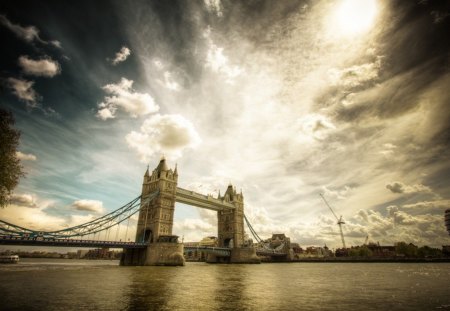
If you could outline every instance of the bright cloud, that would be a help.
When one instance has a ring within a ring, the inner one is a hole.
[[[209,27],[204,33],[204,37],[206,38],[208,43],[208,47],[205,66],[215,72],[222,74],[226,78],[225,82],[233,84],[235,78],[239,76],[243,73],[243,69],[238,66],[234,65],[230,65],[228,57],[224,55],[224,48],[220,47],[215,44],[211,38],[211,30]]]
[[[215,14],[219,17],[222,17],[223,15],[221,1],[219,0],[204,0],[204,3],[208,11]]]
[[[16,155],[18,159],[25,161],[36,161],[36,159],[37,159],[35,155],[31,154],[29,154],[23,153],[19,151],[15,153],[17,154]]]
[[[37,60],[30,59],[27,55],[23,56],[20,56],[18,62],[19,65],[26,74],[30,75],[48,77],[52,77],[60,73],[61,69],[59,63],[55,61],[50,58],[46,58]]]
[[[147,162],[155,154],[162,153],[173,159],[181,157],[183,150],[187,148],[194,148],[199,144],[201,140],[195,128],[191,122],[180,115],[163,115],[157,114],[146,119],[141,127],[140,132],[132,131],[126,136],[126,140],[130,148],[134,149],[138,154],[142,162]]]
[[[7,222],[25,227],[32,230],[43,231],[48,231],[61,229],[67,221],[62,217],[54,216],[47,213],[47,208],[54,206],[54,201],[48,200],[43,200],[32,194],[21,194],[19,195],[13,195],[11,199],[11,205],[6,208],[0,210],[0,219]]]
[[[178,221],[174,221],[173,230],[177,232],[182,235],[185,241],[198,241],[207,236],[217,236],[217,228],[209,223],[201,219],[196,219],[188,218]]]
[[[129,56],[131,54],[131,50],[127,47],[123,46],[120,50],[120,51],[115,54],[115,58],[111,60],[112,65],[116,65],[120,63],[125,61]]]
[[[332,85],[337,85],[347,87],[356,87],[368,82],[373,81],[377,79],[379,75],[379,71],[381,67],[381,57],[378,57],[377,60],[371,63],[367,63],[360,65],[356,65],[340,70],[334,69],[330,69],[328,73]]]
[[[77,210],[82,211],[88,211],[100,214],[104,212],[103,203],[103,202],[96,200],[77,200],[71,204],[71,207]]]
[[[165,73],[164,71],[164,84],[168,90],[177,91],[180,89],[180,85],[174,80],[173,76],[170,72],[166,71]]]
[[[303,133],[318,140],[324,140],[328,135],[330,133],[336,128],[330,120],[326,117],[322,115],[316,114],[310,114],[305,116],[298,120]]]
[[[136,118],[138,116],[156,112],[159,110],[159,107],[154,101],[153,97],[146,93],[140,93],[136,92],[132,89],[133,81],[125,78],[122,78],[120,82],[116,84],[108,84],[103,87],[103,90],[110,95],[105,97],[103,101],[98,106],[97,117],[103,120],[106,120],[110,118],[115,118],[116,111],[120,109],[128,113],[132,117]]]
[[[33,108],[37,106],[37,102],[40,97],[33,88],[34,81],[29,81],[21,79],[17,79],[11,77],[7,79],[8,85],[12,90],[13,94],[14,94],[21,100],[26,102],[29,107]]]

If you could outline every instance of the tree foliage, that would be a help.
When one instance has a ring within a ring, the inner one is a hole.
[[[20,177],[24,176],[23,169],[16,154],[20,136],[20,131],[13,128],[15,121],[11,112],[1,109],[0,110],[0,207],[4,207],[8,204],[11,193],[18,184]]]
[[[408,244],[404,242],[400,242],[396,244],[396,254],[398,255],[402,255],[406,257],[417,257],[418,253],[418,247],[411,243]]]

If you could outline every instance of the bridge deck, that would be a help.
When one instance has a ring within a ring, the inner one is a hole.
[[[229,209],[235,209],[234,205],[228,202],[213,197],[209,195],[205,195],[197,193],[192,191],[177,187],[176,196],[176,202],[187,204],[202,208],[218,211]]]
[[[197,251],[207,253],[209,253],[224,257],[228,257],[231,256],[231,250],[230,248],[218,247],[198,246],[184,246],[184,251],[185,253],[191,251]]]
[[[68,247],[76,247],[99,248],[143,248],[148,247],[146,243],[129,242],[115,241],[100,241],[90,240],[68,239],[41,239],[41,240],[29,238],[0,238],[0,245],[14,245],[35,246]]]

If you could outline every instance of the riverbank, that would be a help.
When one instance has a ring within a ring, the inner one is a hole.
[[[303,258],[294,260],[288,262],[310,262],[314,263],[327,262],[357,263],[361,262],[374,263],[381,263],[385,262],[387,263],[391,262],[398,263],[448,263],[450,262],[450,258],[366,258],[344,257],[328,257],[318,258],[311,257],[307,258]],[[269,261],[272,262],[277,262],[275,261]]]

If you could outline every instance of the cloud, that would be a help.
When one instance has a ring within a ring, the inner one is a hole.
[[[27,207],[36,208],[37,206],[36,202],[33,196],[29,194],[23,194],[19,195],[13,194],[10,199],[10,203],[14,205],[22,206]]]
[[[29,107],[33,108],[37,106],[37,102],[40,98],[40,97],[33,88],[34,81],[29,81],[21,79],[11,78],[7,78],[8,86],[12,89],[13,93],[21,100],[26,102]]]
[[[125,78],[122,78],[120,82],[116,84],[108,84],[103,87],[103,89],[107,94],[111,94],[111,96],[106,96],[103,101],[98,106],[97,117],[103,120],[106,120],[111,118],[115,118],[116,111],[120,108],[126,112],[131,116],[135,118],[138,116],[156,112],[159,110],[159,107],[154,101],[153,97],[146,93],[140,93],[136,92],[132,89],[133,81]]]
[[[208,11],[215,14],[219,17],[222,17],[223,15],[221,1],[219,0],[204,0],[204,3]]]
[[[103,202],[96,200],[77,200],[71,204],[71,207],[77,210],[82,211],[90,211],[99,214],[104,213]]]
[[[395,149],[398,147],[396,145],[389,143],[385,143],[387,144],[383,144],[383,150],[379,151],[379,153],[387,157],[393,155],[395,153]]]
[[[56,40],[52,40],[51,42],[50,40],[50,44],[51,44],[58,48],[62,49],[62,45],[60,41]]]
[[[411,186],[405,184],[401,182],[395,181],[397,182],[392,182],[386,185],[386,188],[390,190],[393,193],[418,193],[422,192],[423,193],[432,193],[432,190],[428,187],[424,185],[420,184],[411,185]]]
[[[234,83],[234,79],[239,76],[243,73],[243,69],[238,66],[234,65],[230,65],[228,57],[224,55],[224,48],[217,46],[213,41],[210,36],[211,31],[209,27],[204,33],[204,36],[207,40],[208,44],[208,48],[206,58],[205,66],[210,69],[214,72],[219,73],[225,76],[226,80],[224,81],[230,84]]]
[[[46,45],[50,44],[58,48],[61,48],[61,44],[58,40],[48,41],[42,40],[39,35],[39,29],[34,26],[23,27],[17,24],[13,24],[5,15],[0,15],[0,23],[14,33],[18,37],[23,40],[29,43],[33,43],[35,41],[39,42]]]
[[[196,219],[188,218],[181,220],[174,220],[173,231],[183,236],[185,241],[199,241],[206,236],[217,236],[217,227],[201,219]]]
[[[302,132],[308,136],[312,137],[317,140],[322,140],[326,138],[332,131],[336,129],[335,125],[326,117],[322,115],[318,114],[308,114],[298,120],[298,124],[300,125]]]
[[[115,54],[115,58],[111,60],[111,64],[116,65],[126,60],[131,53],[131,50],[127,47],[123,46],[120,50],[120,51]]]
[[[18,62],[19,65],[26,74],[30,75],[48,77],[53,77],[61,72],[61,68],[58,62],[51,59],[52,58],[47,58],[36,60],[31,59],[27,55],[23,56],[20,56]]]
[[[19,151],[15,153],[17,154],[16,155],[18,159],[25,161],[36,161],[36,159],[37,159],[35,155],[31,154],[29,154],[23,153]]]
[[[43,207],[35,208],[24,208],[24,206],[16,205],[12,205],[4,209],[0,209],[0,219],[16,225],[22,226],[29,229],[39,231],[45,231],[60,230],[66,222],[65,218],[54,216],[48,215]]]
[[[134,149],[138,154],[142,162],[148,162],[151,156],[159,153],[163,153],[170,158],[175,159],[181,157],[183,150],[187,148],[194,148],[199,144],[201,140],[195,128],[191,122],[180,115],[176,114],[161,115],[157,114],[146,119],[141,127],[139,132],[133,131],[126,135],[126,140],[130,148]]]
[[[412,212],[423,212],[437,214],[441,214],[443,215],[445,210],[449,208],[450,208],[450,200],[436,200],[432,201],[426,201],[418,202],[410,204],[405,204],[401,207]]]
[[[352,88],[357,87],[365,83],[373,81],[378,78],[381,65],[381,57],[377,57],[375,61],[371,63],[367,63],[359,65],[355,65],[341,70],[335,69],[330,69],[328,73],[331,84],[334,85],[343,87]]]
[[[440,11],[434,10],[436,11],[431,11],[430,13],[433,18],[435,24],[437,24],[441,23],[447,18],[450,16],[450,12]]]
[[[327,187],[323,187],[323,191],[325,198],[329,197],[334,198],[341,200],[343,200],[355,189],[347,185],[346,185],[340,189],[330,189]]]
[[[165,73],[164,71],[164,84],[167,89],[174,91],[179,91],[180,87],[180,85],[174,80],[172,75],[170,72],[166,71]]]

